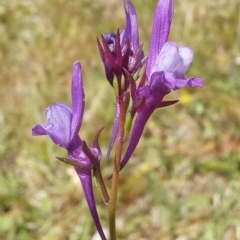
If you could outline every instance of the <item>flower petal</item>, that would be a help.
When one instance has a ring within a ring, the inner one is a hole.
[[[46,130],[40,125],[38,124],[32,128],[32,135],[34,136],[38,136],[47,135],[47,134]]]
[[[189,78],[188,80],[187,78],[188,84],[187,85],[192,88],[193,87],[203,87],[204,83],[204,79],[202,78]]]
[[[165,73],[165,78],[164,76],[163,84],[167,86],[169,89],[173,90],[177,90],[185,87],[188,86],[192,88],[193,87],[203,87],[204,79],[200,78],[193,78],[185,79],[185,78],[182,74],[182,78],[180,78],[181,76],[181,74],[167,73]]]
[[[37,125],[32,129],[32,133],[34,136],[45,135],[49,135],[53,142],[58,145],[64,148],[67,148],[70,142],[70,131],[72,116],[71,110],[67,105],[63,104],[56,104],[47,108],[45,115],[46,115],[47,121],[43,126],[39,125]]]
[[[171,42],[166,42],[163,47],[161,51],[157,57],[155,64],[152,70],[152,73],[159,71],[169,72],[181,74],[181,76],[185,74],[189,67],[193,59],[193,53],[191,49],[187,47],[178,47],[175,43]]]
[[[165,78],[165,73],[162,71],[158,72],[154,72],[151,77],[149,87],[151,94],[154,98],[160,98],[162,100],[165,95],[169,93],[174,86],[172,83],[173,82],[167,82]]]
[[[179,47],[179,54],[182,61],[182,64],[178,66],[177,71],[177,72],[181,72],[179,73],[185,74],[193,60],[193,52],[190,48],[186,47]]]
[[[155,65],[154,65],[152,69],[152,73],[159,71],[170,72],[176,72],[176,69],[177,71],[179,65],[181,65],[182,61],[180,57],[178,46],[175,43],[171,42],[167,42],[163,45],[162,49],[156,59]]]
[[[131,31],[130,37],[133,48],[133,52],[136,53],[138,51],[139,47],[139,40],[138,23],[136,11],[132,3],[128,0],[128,12],[130,21]],[[126,12],[126,7],[125,10]]]
[[[158,4],[156,9],[155,11],[153,23],[152,33],[150,46],[147,64],[146,69],[147,78],[150,79],[151,71],[154,65],[158,55],[160,52],[163,46],[168,39],[171,24],[174,12],[174,5],[173,0],[161,0]]]
[[[85,97],[83,84],[82,77],[81,66],[80,62],[75,62],[73,67],[72,80],[72,115],[71,132],[70,141],[74,140],[73,139],[79,131],[82,123],[83,115],[85,104]]]
[[[122,51],[123,53],[125,50],[126,39],[127,40],[129,40],[131,44],[133,53],[134,55],[138,52],[140,47],[139,38],[139,34],[138,23],[137,14],[135,9],[133,5],[130,0],[122,0],[123,2],[125,12],[126,22],[125,29],[121,32],[120,37],[121,40],[120,40]],[[141,52],[140,57],[141,60],[144,57],[143,52]]]

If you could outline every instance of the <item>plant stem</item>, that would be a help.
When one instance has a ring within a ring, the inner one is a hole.
[[[120,103],[120,117],[116,146],[116,151],[115,155],[113,171],[111,188],[109,206],[108,211],[109,209],[109,224],[110,240],[115,240],[117,239],[116,234],[116,226],[115,222],[116,216],[116,205],[118,189],[119,177],[120,165],[123,147],[124,143],[123,138],[124,140],[124,129],[126,118],[126,113],[127,105],[126,96]]]

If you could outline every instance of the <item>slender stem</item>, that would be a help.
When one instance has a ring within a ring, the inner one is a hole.
[[[126,113],[127,105],[126,96],[120,103],[120,118],[118,131],[116,147],[116,151],[115,155],[112,180],[111,188],[109,206],[109,224],[110,240],[115,240],[117,239],[116,234],[116,226],[115,222],[116,214],[116,205],[118,189],[119,177],[120,165],[122,152],[124,143],[123,138],[124,140],[124,129],[126,118]]]

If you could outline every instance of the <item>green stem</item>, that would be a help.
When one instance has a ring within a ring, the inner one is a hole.
[[[126,118],[127,101],[127,97],[126,95],[120,103],[120,118],[118,132],[116,146],[116,150],[114,162],[113,172],[111,188],[109,204],[109,209],[108,207],[109,213],[109,224],[110,240],[115,240],[117,239],[116,234],[116,226],[115,222],[116,216],[116,206],[118,189],[120,165],[123,147],[124,143],[123,138],[124,140],[124,129]]]

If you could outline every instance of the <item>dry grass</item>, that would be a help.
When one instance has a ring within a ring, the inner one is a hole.
[[[107,126],[101,138],[101,145],[105,153],[111,130],[112,117],[109,113],[114,110],[114,94],[106,81],[96,46],[96,36],[108,31],[113,31],[124,26],[124,16],[120,1],[74,0],[33,1],[29,0],[1,0],[0,5],[0,133],[0,157],[1,161],[0,180],[0,239],[22,239],[61,240],[90,239],[95,230],[88,212],[78,180],[72,168],[57,161],[54,156],[65,156],[65,152],[56,146],[47,138],[32,138],[31,129],[36,123],[44,122],[44,111],[50,104],[58,102],[69,102],[72,63],[78,59],[83,65],[87,107],[80,135],[89,142],[99,127]],[[188,74],[192,76],[204,77],[206,81],[204,89],[186,89],[173,93],[169,98],[180,98],[181,104],[156,112],[145,129],[144,136],[129,165],[122,173],[118,207],[118,217],[119,239],[184,240],[240,240],[240,205],[239,201],[240,185],[239,181],[240,161],[240,110],[239,105],[240,79],[240,6],[238,0],[204,1],[176,0],[176,9],[170,39],[180,44],[191,46],[195,52],[195,60]],[[148,47],[153,13],[157,0],[139,1],[133,0],[138,11],[141,28],[141,37],[146,52]],[[107,227],[107,214],[100,197],[96,197],[103,225]],[[112,165],[108,162],[102,161],[105,177],[110,173]]]

